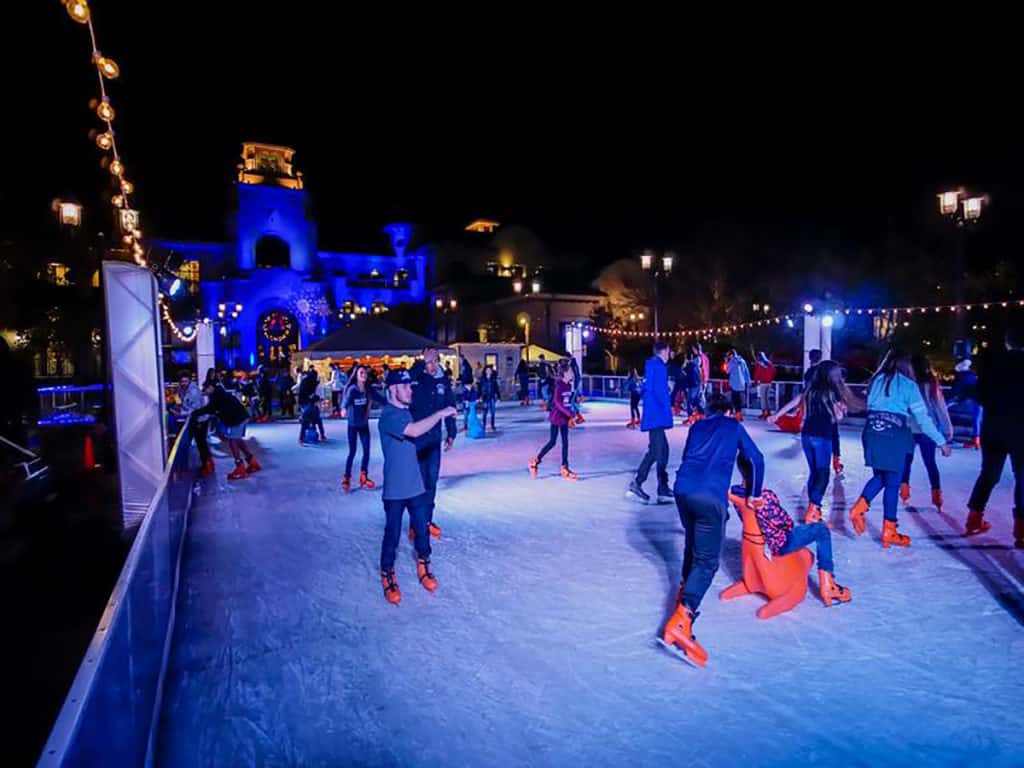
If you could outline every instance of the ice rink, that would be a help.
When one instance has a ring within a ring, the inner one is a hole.
[[[721,603],[717,593],[740,575],[739,520],[731,517],[723,562],[694,629],[711,658],[705,670],[693,669],[660,649],[653,640],[671,609],[680,575],[683,535],[674,504],[644,506],[624,497],[624,490],[646,447],[645,434],[625,429],[626,405],[586,403],[587,424],[571,432],[570,462],[580,482],[559,479],[557,447],[532,481],[525,466],[547,438],[545,413],[513,404],[498,410],[498,433],[474,442],[462,436],[444,457],[436,520],[445,531],[432,556],[439,589],[430,595],[416,581],[413,549],[404,533],[396,569],[404,600],[398,608],[385,603],[377,573],[384,518],[380,490],[339,493],[346,448],[344,422],[327,421],[328,444],[299,448],[295,423],[252,426],[249,434],[266,471],[234,484],[224,479],[230,462],[220,458],[216,477],[205,480],[189,531],[158,746],[158,763],[175,766],[556,766],[944,765],[1017,766],[1024,764],[1024,552],[1012,549],[1009,466],[988,508],[992,532],[969,540],[959,536],[980,456],[962,448],[941,463],[946,500],[943,513],[932,507],[922,464],[916,463],[910,507],[901,511],[901,530],[914,538],[910,550],[881,549],[881,498],[869,514],[869,536],[853,537],[845,516],[866,478],[857,429],[842,432],[845,476],[829,485],[825,514],[832,520],[837,580],[853,589],[854,602],[825,610],[813,588],[796,610],[765,622],[755,617],[759,596]],[[746,421],[767,460],[767,486],[777,491],[791,513],[802,512],[807,471],[798,438]],[[687,430],[669,432],[673,478]],[[379,441],[374,419],[371,477],[381,480]]]

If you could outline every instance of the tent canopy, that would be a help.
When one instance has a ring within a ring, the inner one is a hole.
[[[309,360],[319,360],[327,358],[400,356],[405,355],[414,356],[420,354],[425,347],[438,345],[430,339],[399,327],[380,318],[369,317],[360,319],[311,345],[304,351]],[[445,348],[439,347],[442,351],[451,352]]]

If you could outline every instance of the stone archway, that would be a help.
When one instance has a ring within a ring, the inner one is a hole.
[[[290,268],[291,262],[290,247],[285,241],[273,234],[265,234],[255,243],[255,264],[257,268]]]

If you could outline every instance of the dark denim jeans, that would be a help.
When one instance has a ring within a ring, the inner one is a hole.
[[[667,468],[669,457],[669,446],[664,428],[655,428],[648,431],[649,447],[637,471],[636,482],[641,486],[646,480],[652,465],[657,465],[658,489],[668,488],[668,479]]]
[[[898,497],[901,480],[901,472],[873,469],[873,475],[864,487],[861,495],[870,503],[884,488],[883,502],[885,519],[898,522]]]
[[[830,531],[825,523],[820,522],[812,524],[798,524],[789,533],[786,543],[780,551],[779,556],[788,554],[811,544],[816,544],[818,568],[833,573],[834,566]]]
[[[349,426],[347,431],[348,437],[348,453],[344,477],[350,477],[353,463],[357,448],[357,438],[361,443],[362,449],[361,472],[365,473],[368,469],[370,446],[370,436],[369,425],[360,427]]]
[[[384,500],[384,507],[386,518],[386,525],[381,550],[380,567],[382,571],[391,570],[394,566],[401,535],[402,523],[404,511],[408,508],[410,519],[410,524],[415,533],[414,545],[418,556],[429,562],[431,551],[427,515],[428,504],[427,493],[409,499],[393,500]]]
[[[725,526],[728,516],[725,500],[707,493],[675,494],[679,517],[685,532],[685,542],[682,575],[685,586],[682,601],[687,607],[696,612],[718,569],[725,536]]]
[[[543,447],[537,456],[538,462],[542,460],[547,453],[553,448],[559,436],[561,436],[561,450],[562,466],[568,467],[568,425],[560,425],[550,424],[549,440]]]
[[[1015,518],[1024,518],[1024,440],[1020,436],[1010,441],[998,436],[982,436],[981,452],[982,456],[981,470],[967,505],[971,510],[984,511],[994,487],[1000,481],[1007,457],[1009,456],[1015,480],[1014,491],[1014,508],[1013,513]]]
[[[832,453],[832,438],[801,435],[802,445],[809,471],[808,484],[808,496],[811,503],[820,506],[829,482]]]
[[[432,523],[435,507],[436,489],[439,476],[441,459],[441,444],[437,443],[431,446],[418,449],[417,456],[426,493],[428,507],[427,516],[427,523]]]
[[[936,443],[924,434],[915,434],[914,439],[925,465],[931,488],[936,490],[941,488],[941,481],[936,459],[936,453],[937,447]],[[910,452],[907,456],[902,477],[902,483],[909,483],[914,454]]]

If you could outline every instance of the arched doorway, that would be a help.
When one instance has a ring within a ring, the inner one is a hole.
[[[275,367],[282,367],[288,364],[291,355],[298,347],[299,334],[298,325],[294,315],[283,310],[272,310],[263,314],[259,319],[256,329],[257,338],[256,342],[257,356],[260,364],[265,364]]]
[[[287,243],[275,235],[264,235],[257,242],[255,246],[255,263],[258,268],[287,268],[291,267],[290,256],[290,250]]]

